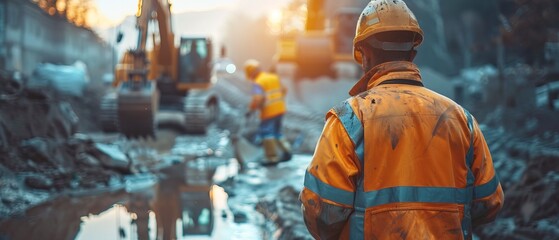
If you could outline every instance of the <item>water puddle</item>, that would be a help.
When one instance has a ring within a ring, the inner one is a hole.
[[[161,208],[161,203],[142,201],[142,197],[138,196],[124,204],[116,204],[99,214],[80,217],[81,223],[80,230],[75,239],[82,240],[113,239],[231,239],[230,234],[235,233],[241,239],[248,239],[240,237],[251,235],[257,239],[261,229],[255,225],[249,226],[251,224],[237,225],[228,219],[229,213],[227,202],[228,197],[223,188],[213,184],[208,191],[187,191],[178,193],[179,204],[175,206],[169,202],[164,202],[167,207]]]
[[[236,161],[213,158],[201,158],[162,169],[158,182],[154,185],[146,188],[140,184],[134,188],[84,197],[61,197],[55,200],[30,209],[21,216],[17,216],[0,222],[0,238],[15,239],[78,239],[82,240],[117,239],[262,239],[260,223],[251,221],[240,223],[234,223],[234,214],[228,207],[228,195],[223,188],[213,183],[228,179],[237,173]]]

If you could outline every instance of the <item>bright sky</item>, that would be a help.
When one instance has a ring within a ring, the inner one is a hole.
[[[276,8],[291,0],[172,0],[174,12],[197,11],[206,10],[221,7],[227,7],[233,9],[240,9],[250,13],[264,10],[268,11],[273,8]],[[105,26],[110,25],[114,25],[122,21],[126,16],[135,14],[137,8],[138,0],[94,0],[97,6],[98,12],[101,15],[96,25],[101,25]]]

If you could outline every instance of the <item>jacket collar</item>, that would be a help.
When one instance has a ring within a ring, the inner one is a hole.
[[[380,64],[376,66],[366,73],[352,88],[349,92],[350,96],[354,96],[360,93],[368,90],[378,85],[387,80],[399,79],[403,79],[419,81],[421,82],[421,77],[419,69],[414,63],[405,61],[394,61]]]

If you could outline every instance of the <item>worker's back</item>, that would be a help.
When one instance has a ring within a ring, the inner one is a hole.
[[[374,76],[366,75],[349,93],[359,92],[327,113],[325,127],[305,177],[305,187],[302,192],[303,211],[308,229],[314,236],[323,239],[337,238],[348,239],[405,239],[409,237],[413,239],[459,239],[471,237],[472,224],[481,224],[492,220],[502,205],[503,194],[494,170],[489,150],[477,123],[467,111],[451,100],[424,87],[416,66],[406,62],[395,62],[379,65],[379,69],[390,69],[386,73],[378,72]]]
[[[432,186],[465,187],[465,181],[467,170],[464,159],[470,144],[470,134],[464,109],[447,98],[420,86],[402,85],[380,85],[355,100],[359,106],[367,106],[363,109],[359,107],[364,128],[364,137],[365,161],[369,166],[365,175],[365,190],[377,190],[383,188],[395,186]]]
[[[458,239],[462,237],[461,222],[463,215],[463,207],[457,203],[463,202],[466,191],[457,190],[466,187],[468,170],[466,163],[466,155],[470,146],[470,132],[467,118],[463,109],[452,101],[423,87],[403,84],[389,84],[378,86],[350,100],[358,118],[362,120],[363,132],[363,158],[364,164],[363,187],[366,211],[364,224],[366,236],[375,236],[380,239],[395,238],[408,234],[412,236],[428,236],[439,239]],[[339,117],[343,118],[339,111]]]

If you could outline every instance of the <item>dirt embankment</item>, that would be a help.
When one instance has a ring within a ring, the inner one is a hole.
[[[495,167],[505,193],[505,205],[495,222],[480,226],[474,232],[483,239],[559,239],[559,208],[556,203],[559,198],[559,135],[549,133],[539,136],[521,137],[510,132],[488,129],[484,129],[484,133],[492,152]]]
[[[83,98],[65,96],[49,89],[28,89],[19,81],[3,73],[0,77],[0,109],[0,193],[0,216],[7,216],[43,200],[54,193],[58,193],[71,189],[86,189],[107,186],[124,175],[131,172],[129,159],[125,156],[118,160],[110,146],[100,146],[89,139],[84,135],[74,133],[78,131],[92,131],[97,129],[93,116],[95,110],[91,108],[95,103],[95,98],[90,96],[93,92],[86,91]]]

